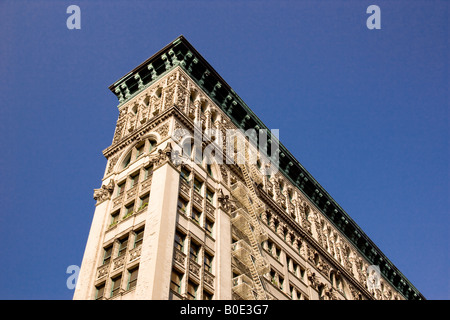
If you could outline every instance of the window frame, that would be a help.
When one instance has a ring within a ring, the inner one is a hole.
[[[199,285],[195,283],[189,279],[188,280],[186,293],[188,297],[188,300],[197,300],[197,296]],[[194,290],[194,295],[190,292],[190,288],[193,288]],[[193,299],[189,298],[192,297]]]
[[[104,250],[104,252],[102,262],[102,266],[109,264],[111,261],[112,254],[113,252],[113,248],[114,248],[113,244],[111,244],[103,248]],[[108,251],[110,248],[109,256],[107,256]]]
[[[172,269],[170,281],[170,290],[171,290],[179,294],[181,294],[181,288],[184,275],[180,272],[174,269]],[[178,279],[178,283],[174,281],[174,274]],[[173,286],[177,288],[177,290],[174,290]]]
[[[101,300],[105,297],[105,293],[106,283],[104,282],[95,286],[96,291],[95,292],[95,300]],[[100,289],[102,289],[101,294],[101,296],[99,296]]]
[[[137,284],[138,275],[139,271],[139,266],[137,266],[129,270],[128,271],[129,274],[127,284],[127,290],[129,290],[135,288]],[[135,279],[132,280],[132,276],[134,272],[136,272]],[[131,288],[130,286],[133,284],[133,285]]]
[[[194,191],[195,191],[199,194],[201,195],[202,190],[204,183],[205,182],[198,180],[200,179],[194,178],[194,184],[193,182]],[[200,184],[200,187],[197,186],[197,183]]]
[[[143,241],[144,233],[145,229],[143,228],[136,231],[135,232],[135,236],[134,241],[133,248],[135,248],[141,245],[142,245]],[[141,235],[143,236],[140,236]]]
[[[126,254],[128,247],[129,237],[127,236],[119,240],[119,246],[118,250],[117,257],[120,257]]]
[[[196,243],[191,240],[189,251],[189,256],[190,260],[191,260],[198,263],[200,253],[201,249],[201,245]],[[194,260],[193,258],[194,256]]]
[[[174,247],[178,250],[184,253],[184,248],[186,239],[186,235],[185,235],[178,231],[175,232],[174,243]],[[177,242],[177,238],[181,239],[181,244],[178,240]]]
[[[201,225],[202,213],[202,212],[194,207],[193,207],[191,211],[191,219],[199,225]]]
[[[120,274],[113,278],[111,278],[111,285],[110,298],[112,298],[119,294],[120,293],[122,278],[122,273],[120,273]],[[115,284],[118,283],[118,287],[116,288],[115,289]],[[118,293],[115,293],[116,292]]]

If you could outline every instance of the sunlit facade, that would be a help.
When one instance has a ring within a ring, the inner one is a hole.
[[[119,114],[112,144],[103,151],[107,163],[100,188],[94,191],[96,207],[73,299],[151,299],[244,300],[248,299],[337,300],[386,300],[425,299],[420,293],[383,254],[345,212],[281,144],[269,151],[261,147],[262,139],[251,134],[243,139],[228,133],[253,129],[268,132],[266,127],[230,87],[184,37],[181,36],[109,87],[119,100]],[[231,149],[223,147],[231,140]],[[268,134],[269,143],[276,139]]]

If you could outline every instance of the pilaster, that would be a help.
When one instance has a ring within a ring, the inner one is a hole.
[[[143,244],[137,284],[135,296],[135,299],[158,299],[165,300],[169,299],[171,268],[173,255],[178,193],[179,187],[179,173],[172,164],[168,161],[155,168],[153,172],[152,184],[149,203],[150,203],[143,239]]]
[[[83,257],[73,298],[75,300],[86,300],[92,298],[94,281],[96,278],[97,267],[100,257],[104,232],[105,221],[111,200],[106,200],[97,204],[92,221],[90,230]]]
[[[226,300],[232,300],[232,291],[231,284],[232,286],[231,253],[231,244],[232,240],[231,235],[231,216],[221,207],[217,210],[216,231],[216,282],[215,286],[216,288],[215,299]]]

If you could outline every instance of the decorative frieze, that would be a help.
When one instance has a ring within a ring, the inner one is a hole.
[[[125,255],[118,257],[117,258],[113,260],[113,271],[117,270],[118,269],[123,267],[125,263]]]
[[[148,178],[141,182],[141,192],[148,190],[151,186],[152,181],[152,177],[151,174]]]
[[[209,285],[212,288],[214,288],[214,275],[213,275],[209,272],[205,270],[204,269],[203,279],[205,284]]]
[[[203,207],[203,197],[196,192],[193,192],[193,196],[192,197],[194,205],[195,205],[200,209],[204,208]]]
[[[197,277],[198,278],[200,278],[200,265],[196,262],[192,260],[190,260],[189,263],[189,269],[190,273]]]
[[[138,190],[137,186],[135,186],[133,187],[126,192],[127,200],[131,199],[131,198],[135,197],[135,196],[137,192],[137,188]]]
[[[129,256],[129,262],[131,262],[136,260],[141,257],[142,246],[139,246],[135,248],[131,250],[130,249]]]
[[[190,197],[190,187],[188,183],[182,179],[180,179],[180,192],[185,198],[189,199]]]
[[[97,279],[99,279],[107,275],[109,271],[110,265],[108,264],[104,264],[106,265],[103,265],[99,267],[98,266],[97,273]]]
[[[186,257],[186,255],[182,252],[176,248],[174,250],[174,259],[180,266],[184,268]]]

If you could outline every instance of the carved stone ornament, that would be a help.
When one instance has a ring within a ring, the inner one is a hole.
[[[233,204],[231,203],[234,202],[230,199],[229,195],[224,195],[222,189],[219,189],[218,192],[218,200],[220,204],[220,205],[224,210],[224,211],[228,212],[234,208]]]
[[[104,201],[109,200],[114,189],[114,183],[112,179],[108,185],[102,185],[102,187],[98,189],[94,189],[94,193],[93,198],[97,201],[97,205],[98,204]]]
[[[307,276],[309,283],[309,285],[314,288],[317,289],[318,283],[315,273],[314,273],[308,268],[307,267],[306,274],[307,272]]]
[[[160,165],[165,162],[171,160],[172,156],[172,146],[170,142],[169,141],[164,149],[165,150],[159,149],[158,150],[155,154],[149,155],[149,160],[148,164],[152,164],[156,166]]]
[[[166,123],[160,126],[155,130],[161,137],[161,139],[163,139],[168,135],[169,131],[169,123],[166,122]]]

